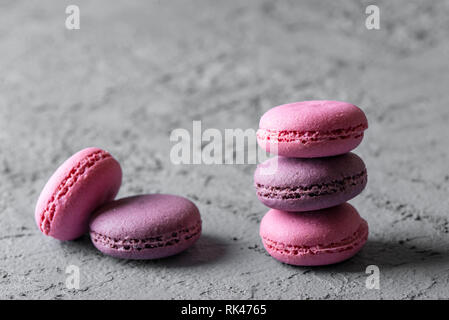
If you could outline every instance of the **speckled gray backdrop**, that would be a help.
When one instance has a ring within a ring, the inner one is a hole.
[[[449,142],[449,19],[449,5],[447,1],[287,1],[80,1],[0,1],[0,298],[64,299],[151,298],[173,299],[196,298],[276,299],[345,298],[449,298],[449,217]],[[313,268],[293,267],[276,262],[264,252],[258,234],[259,221],[267,209],[257,201],[252,184],[253,165],[173,165],[169,160],[170,144],[169,133],[176,128],[191,129],[193,120],[201,120],[204,128],[257,128],[258,118],[269,108],[282,103],[308,99],[336,99],[349,101],[363,108],[369,119],[370,127],[361,146],[355,151],[366,161],[370,180],[365,191],[351,202],[369,223],[371,230],[369,240],[362,252],[349,261],[333,266]],[[200,207],[204,223],[204,234],[194,247],[178,256],[158,261],[141,262],[118,260],[104,256],[95,250],[87,237],[64,243],[41,235],[33,221],[34,206],[41,188],[58,165],[73,153],[86,146],[98,146],[109,150],[122,164],[124,180],[119,196],[153,192],[173,193],[187,196]],[[77,3],[81,10],[81,31],[65,30],[65,6]],[[365,28],[365,7],[374,3],[381,8],[381,31],[370,31]],[[79,265],[81,273],[80,291],[66,289],[66,266]],[[365,268],[372,263],[380,267],[380,290],[367,290]]]

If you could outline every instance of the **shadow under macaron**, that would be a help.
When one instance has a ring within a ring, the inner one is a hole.
[[[175,255],[159,259],[149,260],[127,260],[134,265],[149,266],[160,266],[172,268],[185,267],[191,267],[216,263],[225,257],[227,252],[227,247],[225,240],[215,235],[203,234],[201,236],[191,247],[184,251]]]
[[[368,239],[363,248],[355,255],[349,259],[335,264],[320,266],[297,266],[282,264],[288,268],[291,268],[296,270],[300,269],[304,270],[303,274],[312,271],[316,273],[342,272],[343,273],[365,273],[368,265],[376,265],[382,270],[389,270],[409,266],[415,269],[425,269],[430,265],[441,264],[445,264],[449,263],[449,251],[429,248],[429,246],[413,244],[413,245],[397,242],[399,241],[373,240]]]
[[[445,264],[449,263],[449,251],[444,249],[448,245],[433,249],[431,245],[424,242],[418,243],[409,243],[395,240],[393,241],[372,239],[374,240],[368,240],[363,249],[357,255],[353,257],[354,260],[347,264],[341,266],[348,271],[359,272],[361,268],[364,270],[369,265],[375,265],[382,269],[387,270],[402,267],[412,267],[416,269],[423,269],[430,265],[441,264]]]
[[[93,245],[89,236],[87,234],[73,241],[69,241],[61,242],[61,247],[70,254],[81,251],[85,254],[103,258],[123,265],[127,265],[131,264],[135,266],[155,267],[159,266],[170,267],[188,267],[211,264],[215,263],[222,259],[226,255],[227,249],[227,245],[225,240],[217,236],[208,234],[202,234],[201,236],[191,247],[184,251],[175,255],[159,259],[145,260],[122,259],[108,256],[97,250]]]

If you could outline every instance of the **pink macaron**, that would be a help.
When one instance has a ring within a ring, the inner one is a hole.
[[[121,165],[107,152],[97,148],[86,148],[73,155],[60,166],[47,182],[38,199],[35,210],[35,220],[42,233],[60,240],[74,240],[87,232],[90,217],[95,209],[107,202],[114,199],[120,188],[122,177]]]
[[[368,234],[368,227],[367,223],[350,204],[346,203],[341,205],[317,211],[303,212],[299,213],[282,211],[274,209],[269,210],[261,221],[260,234],[264,247],[271,256],[280,261],[288,264],[302,266],[315,266],[333,264],[343,261],[355,255],[363,246],[367,240]]]
[[[189,200],[179,196],[164,194],[152,194],[125,198],[111,202],[98,209],[92,218],[90,224],[90,236],[95,247],[105,254],[118,258],[129,259],[154,259],[172,256],[185,250],[194,244],[201,235],[202,224],[200,214],[196,206]]]
[[[261,117],[257,134],[257,140],[260,146],[266,151],[286,157],[309,158],[332,156],[346,153],[357,147],[363,139],[364,132],[368,127],[367,119],[363,111],[355,105],[346,102],[322,100],[316,100],[291,103],[275,107],[269,110]]]

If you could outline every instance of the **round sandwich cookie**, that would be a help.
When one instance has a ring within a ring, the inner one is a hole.
[[[269,110],[261,117],[257,134],[257,140],[260,146],[268,152],[287,157],[310,158],[332,156],[346,153],[357,147],[362,140],[365,131],[368,127],[367,119],[363,111],[355,105],[346,102],[322,100],[296,102],[275,107]]]
[[[114,199],[119,190],[122,179],[122,173],[120,165],[108,152],[97,148],[86,148],[73,155],[60,166],[47,182],[38,199],[35,210],[35,220],[42,233],[60,240],[73,240],[87,232],[90,216],[95,209],[107,202]]]
[[[129,197],[117,200],[104,205],[93,215],[90,224],[90,236],[95,247],[105,254],[114,257],[128,259],[156,259],[174,255],[187,249],[197,241],[201,234],[201,218],[197,207],[189,200],[179,196],[164,194],[152,194]]]
[[[368,233],[368,226],[366,221],[360,217],[356,209],[346,202],[345,204],[313,212],[305,212],[297,213],[282,211],[274,209],[269,210],[262,220],[260,227],[260,234],[264,247],[271,256],[280,261],[288,264],[302,266],[315,266],[333,264],[349,259],[359,251],[367,241]]]
[[[258,165],[254,175],[255,186],[259,200],[268,207],[286,211],[306,211],[317,210],[341,204],[353,198],[363,190],[367,183],[367,173],[364,162],[354,153],[347,154],[331,157],[309,159],[305,158],[295,158],[277,157],[271,158]]]

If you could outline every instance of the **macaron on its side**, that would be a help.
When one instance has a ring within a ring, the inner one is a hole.
[[[46,184],[40,195],[36,205],[35,214],[35,221],[42,233],[60,240],[74,240],[88,231],[88,224],[90,216],[94,210],[106,202],[114,199],[120,188],[122,177],[121,165],[107,152],[97,148],[86,148],[73,155],[59,167]]]
[[[118,200],[109,203],[100,208],[93,216],[90,223],[90,236],[95,247],[103,253],[117,258],[143,260],[163,258],[177,254],[189,248],[199,239],[202,229],[202,224],[200,214],[196,206],[189,200],[179,196],[163,194],[153,194],[130,197]]]
[[[264,247],[271,256],[280,261],[288,264],[302,266],[313,266],[333,264],[349,259],[362,249],[368,238],[368,226],[366,221],[360,217],[357,211],[348,203],[315,212],[294,213],[270,209],[261,221],[260,234]]]
[[[266,151],[287,157],[311,158],[338,155],[351,151],[359,145],[363,138],[364,132],[368,127],[367,119],[363,111],[356,106],[345,102],[321,100],[291,103],[275,107],[267,111],[261,118],[257,135],[257,140],[260,146]]]
[[[361,158],[352,152],[338,156],[312,159],[277,157],[271,158],[258,166],[254,175],[255,186],[259,200],[268,207],[281,210],[299,212],[323,209],[344,203],[361,193],[367,183],[367,173],[365,165]],[[264,170],[266,167],[278,169],[270,171],[268,175]]]

